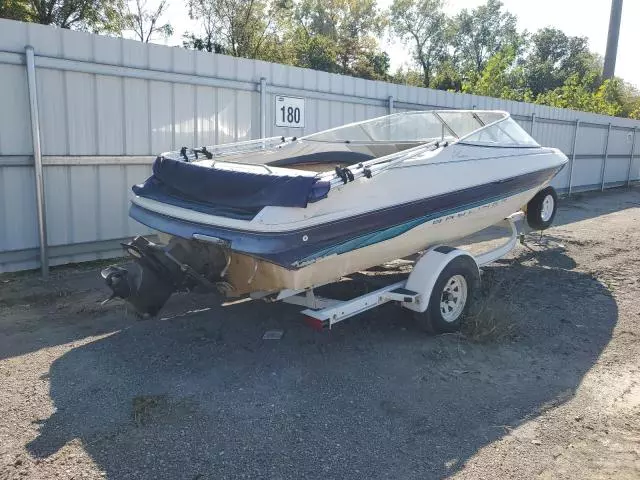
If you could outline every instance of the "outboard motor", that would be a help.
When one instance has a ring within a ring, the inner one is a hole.
[[[127,300],[135,309],[140,316],[155,316],[175,290],[175,286],[160,278],[151,268],[145,268],[137,262],[130,262],[121,267],[113,266],[108,267],[100,272],[106,283],[112,290],[112,294],[109,300],[118,297]]]
[[[184,245],[180,239],[165,246],[158,245],[141,236],[137,236],[129,243],[123,244],[123,248],[135,259],[121,266],[110,266],[102,270],[101,274],[112,293],[107,301],[116,297],[123,298],[134,307],[137,314],[143,317],[156,315],[175,291],[183,289],[191,290],[197,288],[206,291],[219,291],[221,287],[226,286],[224,282],[211,282],[206,276],[219,277],[225,266],[225,257],[222,251],[212,251],[204,246],[200,247]],[[202,273],[197,271],[186,262],[201,264]]]

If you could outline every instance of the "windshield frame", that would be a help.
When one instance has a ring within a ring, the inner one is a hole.
[[[481,130],[488,129],[500,123],[505,122],[512,118],[508,112],[502,112],[507,115],[495,121],[487,124],[483,127],[472,132],[458,139],[456,143],[473,146],[495,148],[539,148],[542,146],[518,124],[514,121],[518,127],[522,129],[535,143],[533,144],[526,144],[515,141],[511,135],[503,129],[502,132],[516,142],[512,144],[470,141],[468,138],[476,134]]]
[[[474,110],[440,109],[438,110],[427,110],[400,112],[388,115],[379,116],[372,119],[354,122],[300,137],[298,140],[311,142],[362,145],[407,144],[439,142],[460,143],[473,146],[507,148],[536,148],[540,147],[537,141],[530,136],[524,129],[521,130],[532,139],[535,144],[529,144],[521,143],[506,131],[501,129],[505,135],[512,139],[514,143],[509,144],[497,142],[493,143],[487,142],[476,142],[468,139],[480,131],[490,128],[513,117],[508,112],[501,110]],[[364,127],[368,124],[374,124],[382,121],[425,114],[429,114],[431,118],[437,120],[442,125],[442,133],[439,137],[411,139],[407,138],[376,140],[368,129]],[[478,128],[460,135],[450,123],[446,121],[446,116],[453,113],[462,114],[469,114],[478,124]],[[341,130],[346,130],[358,126],[362,127],[357,131],[369,138],[365,140],[361,139],[335,138],[322,139],[322,136]],[[499,114],[500,118],[486,124],[481,117],[482,113]],[[515,122],[518,127],[522,127]]]

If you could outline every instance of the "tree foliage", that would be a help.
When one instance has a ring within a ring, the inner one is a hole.
[[[586,38],[569,36],[560,30],[552,28],[544,28],[532,34],[517,32],[516,17],[505,11],[500,0],[491,0],[472,10],[463,10],[455,17],[447,19],[439,0],[394,0],[389,12],[395,34],[412,49],[416,69],[397,72],[392,78],[396,82],[535,103],[612,115],[640,117],[640,96],[637,90],[618,79],[602,82],[602,60],[589,50]],[[431,49],[431,43],[438,39],[438,44]]]
[[[120,33],[123,25],[122,20],[122,13],[125,7],[124,0],[29,0],[24,3],[28,11],[28,19],[35,23],[57,26],[63,28],[85,30],[100,33]]]
[[[5,18],[13,20],[27,21],[31,21],[31,17],[29,5],[25,0],[0,0],[0,18]]]
[[[502,2],[498,0],[487,0],[487,3],[470,11],[466,9],[462,10],[454,19],[454,30],[453,45],[456,56],[463,70],[480,75],[491,58],[506,48],[517,50],[521,47],[525,39],[517,30],[517,18],[512,14],[504,10]]]
[[[231,55],[280,62],[325,71],[359,76],[364,78],[387,79],[390,62],[388,55],[379,49],[377,39],[384,32],[385,18],[377,8],[375,0],[189,0],[189,16],[199,21],[201,34],[187,33],[184,37],[184,45],[190,48]]]
[[[128,4],[126,13],[123,18],[124,29],[132,31],[135,35],[136,39],[147,44],[156,33],[165,38],[173,34],[173,29],[170,23],[162,23],[162,18],[166,13],[168,6],[167,0],[160,0],[155,7],[149,7],[146,0],[134,0]]]
[[[463,92],[479,95],[502,98],[521,101],[531,101],[533,97],[530,90],[527,87],[521,69],[513,67],[516,55],[514,48],[510,46],[492,56],[487,62],[483,70],[471,80],[466,81],[463,85]]]
[[[422,85],[426,87],[431,86],[434,69],[447,58],[448,30],[448,19],[442,10],[443,0],[394,0],[389,11],[392,30],[404,43],[412,46],[413,59],[422,67]]]
[[[260,59],[274,61],[283,61],[284,59],[279,50],[280,40],[278,33],[277,20],[279,12],[287,7],[286,2],[262,0],[188,0],[189,14],[192,19],[199,20],[201,29],[205,33],[199,36],[193,33],[185,34],[185,46],[213,52],[222,53],[240,57]]]
[[[547,27],[532,33],[517,31],[517,18],[507,11],[500,0],[489,0],[475,9],[463,9],[455,16],[448,16],[443,9],[444,0],[392,0],[388,11],[381,11],[376,0],[184,0],[189,15],[198,25],[195,31],[183,33],[183,46],[191,49],[270,61],[358,77],[529,102],[640,119],[640,91],[617,78],[607,81],[602,80],[602,59],[589,50],[587,38],[568,35],[559,29]],[[169,0],[0,0],[0,17],[89,31],[116,34],[129,31],[140,41],[147,42],[158,36],[169,36],[172,31],[170,23],[164,20]],[[391,59],[381,47],[381,38],[386,34],[406,45],[413,63],[390,73]]]
[[[535,95],[557,88],[565,84],[569,78],[576,75],[580,78],[585,78],[593,72],[599,72],[599,67],[596,57],[588,50],[588,43],[586,37],[570,37],[560,30],[551,28],[543,28],[531,36],[529,44],[529,51],[523,63],[523,72],[527,86],[531,91]]]
[[[293,63],[329,71],[372,78],[385,79],[390,63],[389,56],[379,50],[377,38],[381,35],[386,25],[385,18],[377,8],[375,0],[299,0],[292,3],[292,14],[289,26],[296,41],[293,54]]]
[[[565,84],[555,89],[540,94],[536,99],[536,103],[563,108],[567,108],[598,113],[615,116],[620,112],[621,107],[618,103],[611,101],[611,89],[616,87],[611,84],[611,80],[605,80],[595,92],[590,91],[580,80],[577,76],[571,76]]]

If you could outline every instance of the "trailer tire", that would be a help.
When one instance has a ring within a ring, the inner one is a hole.
[[[558,199],[557,193],[553,187],[546,187],[534,196],[527,205],[527,222],[530,227],[535,230],[544,230],[550,227],[555,217],[557,209]]]
[[[467,314],[479,282],[479,273],[477,265],[471,257],[465,255],[456,257],[443,269],[435,283],[431,293],[428,308],[423,312],[415,312],[414,316],[420,327],[428,333],[434,334],[455,332],[459,330]]]

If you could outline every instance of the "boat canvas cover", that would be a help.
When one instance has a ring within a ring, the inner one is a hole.
[[[214,166],[204,166],[159,156],[153,164],[153,175],[142,184],[134,186],[132,190],[136,195],[170,203],[177,197],[222,207],[249,209],[258,209],[266,206],[305,207],[310,203],[326,197],[330,188],[329,182],[319,181],[314,175],[292,175],[290,170],[284,171],[277,168],[265,168],[263,172],[257,172],[220,168]]]

